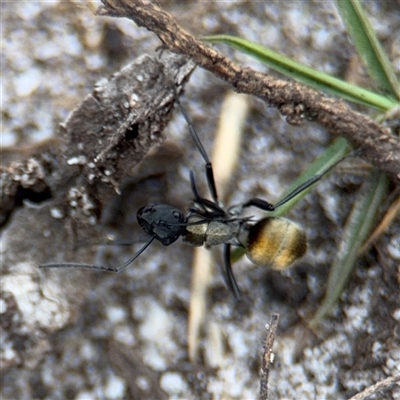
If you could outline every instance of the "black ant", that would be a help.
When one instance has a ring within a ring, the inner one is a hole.
[[[193,173],[190,174],[191,187],[194,197],[186,216],[178,209],[166,204],[157,204],[141,207],[137,212],[137,220],[140,226],[151,238],[128,260],[116,268],[105,267],[87,264],[65,263],[43,264],[39,268],[72,268],[91,269],[115,272],[120,272],[133,262],[156,240],[167,246],[173,243],[180,237],[185,241],[195,246],[213,246],[223,244],[224,278],[228,287],[236,299],[240,299],[240,292],[235,278],[232,271],[230,257],[232,245],[244,247],[248,258],[255,264],[263,266],[269,266],[275,269],[282,270],[287,268],[306,253],[307,247],[306,235],[299,225],[287,219],[275,217],[266,217],[254,222],[251,217],[241,216],[245,208],[255,207],[265,211],[272,212],[318,181],[324,175],[343,159],[338,161],[320,174],[313,176],[295,189],[275,205],[258,198],[253,198],[242,204],[226,208],[218,201],[217,192],[212,165],[189,117],[176,97],[176,101],[188,125],[190,133],[205,162],[205,174],[212,200],[201,197],[197,190]]]

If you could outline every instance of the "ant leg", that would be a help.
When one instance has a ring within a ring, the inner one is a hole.
[[[236,300],[239,301],[241,300],[241,296],[240,291],[232,270],[230,257],[231,251],[231,245],[229,244],[225,244],[224,247],[223,252],[223,256],[224,266],[223,275],[225,282],[229,289],[233,294]]]
[[[306,181],[291,192],[281,200],[277,203],[275,205],[275,209],[283,205],[302,192],[311,186],[318,181],[324,176],[327,171],[324,172],[324,173],[316,175]]]
[[[40,265],[39,268],[71,268],[86,269],[99,270],[118,273],[123,270],[140,256],[147,248],[151,244],[155,238],[153,235],[148,242],[146,242],[144,246],[138,250],[138,252],[124,263],[116,268],[111,268],[93,265],[87,264],[66,263],[52,264],[48,264]]]
[[[275,209],[283,205],[302,192],[307,189],[315,183],[317,182],[337,165],[347,158],[356,155],[356,152],[353,152],[340,159],[333,164],[324,171],[319,174],[317,174],[307,180],[291,192],[281,200],[277,203],[274,206]]]
[[[243,204],[242,208],[253,206],[265,211],[269,211],[271,212],[286,203],[299,194],[311,186],[322,178],[333,166],[321,174],[316,175],[306,181],[291,192],[280,201],[274,205],[264,200],[257,198],[250,199],[250,200]]]
[[[196,187],[194,175],[192,171],[190,171],[190,174],[191,188],[194,195],[194,200],[197,205],[201,207],[204,213],[208,214],[207,207],[217,213],[218,216],[223,216],[225,215],[225,211],[216,203],[204,198],[200,197]]]
[[[274,205],[263,200],[257,198],[251,199],[243,205],[243,208],[251,206],[254,206],[263,210],[268,211],[273,211],[279,207],[283,205],[302,192],[317,182],[326,174],[338,164],[348,157],[356,155],[356,152],[353,152],[337,161],[323,172],[315,175],[304,182],[296,188],[281,200]]]
[[[181,112],[188,125],[190,133],[193,139],[205,162],[205,167],[206,177],[212,199],[218,204],[218,199],[217,192],[213,170],[212,165],[202,144],[188,115],[183,108],[177,96],[175,100]]]
[[[194,176],[193,171],[190,171],[190,177],[191,189],[194,196],[196,202],[202,203],[201,200],[201,198],[198,192],[196,185]]]
[[[251,199],[244,204],[243,203],[243,208],[249,207],[252,206],[256,207],[265,211],[273,211],[275,210],[275,206],[272,204],[264,200],[258,198],[254,198],[252,199]]]

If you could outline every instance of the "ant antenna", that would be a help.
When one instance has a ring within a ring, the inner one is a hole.
[[[39,268],[66,268],[64,267],[73,268],[86,269],[99,270],[118,273],[123,270],[133,262],[146,250],[156,237],[156,235],[153,235],[138,251],[138,252],[125,262],[116,268],[112,268],[87,264],[70,263],[48,264],[40,265]]]

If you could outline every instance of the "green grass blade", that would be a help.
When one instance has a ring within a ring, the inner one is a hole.
[[[214,35],[212,36],[203,37],[203,40],[212,43],[224,43],[238,50],[253,56],[273,69],[283,74],[317,89],[345,99],[353,102],[386,111],[396,105],[395,101],[386,97],[348,83],[324,73],[315,70],[302,64],[295,62],[289,58],[257,44],[237,37],[226,35]]]
[[[383,49],[359,1],[360,0],[337,0],[338,9],[346,25],[347,30],[351,36],[358,53],[364,61],[370,76],[377,84],[382,89],[395,98],[400,99],[400,86],[391,63],[388,58],[386,53]]]
[[[311,327],[316,327],[321,320],[328,314],[337,302],[353,269],[359,250],[362,244],[368,236],[373,225],[379,207],[387,195],[388,186],[389,180],[384,174],[374,169],[370,176],[365,182],[356,202],[352,212],[347,222],[343,236],[339,253],[331,268],[325,297],[321,305],[310,323]]]

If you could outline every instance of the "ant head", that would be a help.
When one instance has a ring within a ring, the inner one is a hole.
[[[278,270],[284,270],[305,254],[307,249],[307,241],[305,233],[300,226],[293,222],[283,218],[276,218],[271,217],[262,219],[253,225],[247,225],[247,238],[245,247],[247,256],[254,264],[271,267]]]
[[[166,247],[176,241],[183,233],[185,228],[184,224],[185,220],[184,216],[181,211],[171,206],[163,204],[157,204],[155,205],[142,207],[137,212],[137,219],[140,226],[146,233],[152,236],[159,241]]]

